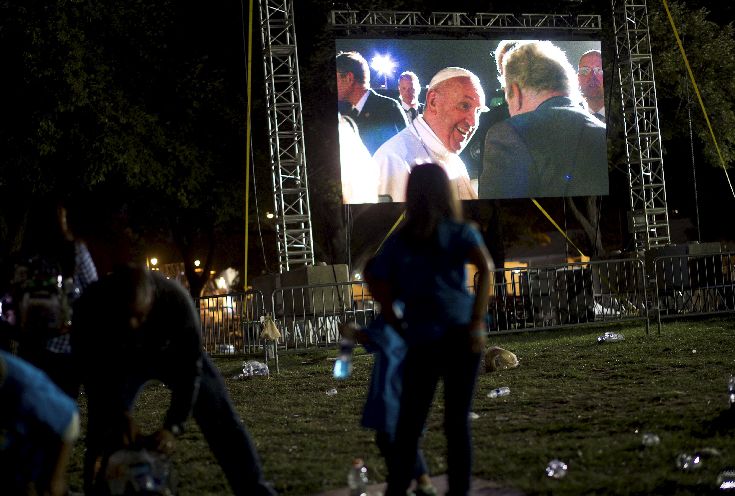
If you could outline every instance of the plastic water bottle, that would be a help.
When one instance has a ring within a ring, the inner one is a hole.
[[[619,333],[609,332],[605,332],[602,336],[598,336],[597,340],[599,344],[606,343],[618,342],[624,340],[624,336]]]
[[[349,378],[352,371],[352,355],[354,347],[354,340],[347,338],[343,338],[340,343],[340,351],[336,361],[335,362],[333,372],[333,376],[335,379],[342,380]]]
[[[735,489],[735,470],[730,469],[726,469],[719,474],[717,481],[717,485],[719,490],[725,491],[729,491]]]
[[[488,398],[496,398],[510,394],[510,388],[508,387],[502,387],[491,390],[487,395]]]
[[[729,405],[731,409],[735,409],[735,376],[731,375],[729,379],[728,388],[728,397]]]
[[[655,446],[660,444],[660,440],[659,436],[654,433],[647,432],[642,434],[642,445],[647,446]]]
[[[162,454],[144,450],[127,450],[123,449],[112,454],[109,459],[104,479],[110,495],[115,496],[130,494],[173,494],[170,487],[171,477],[171,463],[169,458]]]
[[[347,479],[350,496],[367,496],[367,489],[368,481],[367,470],[362,459],[357,458],[353,460],[352,465],[348,473]]]
[[[677,456],[676,463],[676,467],[683,471],[690,471],[699,469],[702,465],[702,460],[699,454],[689,454],[683,453]]]
[[[551,478],[558,479],[565,477],[568,469],[568,467],[566,463],[558,459],[554,459],[549,462],[546,468],[546,475]]]

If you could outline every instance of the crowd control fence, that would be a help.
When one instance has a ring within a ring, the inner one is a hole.
[[[731,313],[735,312],[735,256],[732,252],[706,255],[680,255],[655,258],[648,267],[641,259],[602,260],[536,267],[506,268],[492,271],[487,321],[489,335],[628,321],[640,321],[648,333],[650,319],[657,319],[659,327],[662,319]],[[354,281],[279,288],[265,295],[259,291],[202,297],[197,300],[200,317],[204,350],[211,354],[264,354],[266,360],[277,357],[278,349],[330,347],[340,340],[340,325],[353,320],[358,326],[366,326],[375,318],[376,306],[365,282]],[[265,340],[262,335],[266,319],[272,319],[281,334],[277,341]]]
[[[655,289],[659,333],[662,319],[701,315],[711,315],[735,312],[735,254],[731,252],[710,254],[667,256],[654,259]]]

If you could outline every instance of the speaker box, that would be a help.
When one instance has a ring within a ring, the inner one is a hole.
[[[278,315],[282,314],[282,299],[279,292],[275,292],[275,296],[277,301],[273,302],[274,291],[281,288],[281,274],[265,274],[252,279],[252,285],[253,289],[260,291],[263,296],[265,311],[272,315]]]
[[[280,274],[280,281],[283,298],[283,307],[286,314],[292,314],[327,315],[340,313],[352,308],[351,289],[350,284],[338,284],[350,282],[347,264],[336,264],[338,265],[308,266],[299,268]],[[314,287],[312,286],[325,285],[322,287]]]

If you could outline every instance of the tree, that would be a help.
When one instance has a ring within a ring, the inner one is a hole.
[[[13,47],[10,79],[14,104],[1,131],[6,148],[0,176],[3,202],[15,208],[5,210],[0,226],[6,252],[21,248],[27,227],[22,211],[30,209],[34,199],[47,195],[73,195],[81,191],[107,190],[117,192],[129,205],[134,228],[149,239],[160,238],[177,247],[184,260],[191,291],[196,295],[205,281],[193,272],[193,258],[203,258],[204,274],[208,276],[219,240],[242,216],[243,155],[242,32],[239,7],[216,2],[201,10],[174,2],[72,3],[61,0],[48,4],[40,2],[8,2],[4,6],[2,43]]]
[[[699,183],[704,238],[715,239],[733,239],[734,234],[730,225],[721,221],[721,211],[735,208],[735,201],[727,184],[718,154],[688,76],[668,18],[662,5],[656,4],[649,10],[652,47],[654,59],[667,184],[670,210],[682,210],[693,217],[695,208],[692,170],[699,164],[697,175]],[[735,71],[735,34],[732,23],[732,5],[710,5],[721,13],[716,16],[697,4],[706,2],[684,2],[672,1],[669,6],[710,119],[725,165],[730,171],[735,152],[735,81],[731,76]],[[703,164],[720,170],[706,170]],[[694,139],[690,140],[690,128]]]

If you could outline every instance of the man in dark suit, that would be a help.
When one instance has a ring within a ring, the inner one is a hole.
[[[410,124],[419,114],[423,113],[424,105],[418,101],[418,99],[421,89],[420,83],[417,75],[410,71],[405,71],[399,76],[398,83],[398,88],[400,96],[400,104],[406,116],[407,122]]]
[[[484,154],[484,139],[489,129],[497,123],[509,118],[508,106],[504,96],[504,85],[502,61],[505,54],[518,44],[518,40],[501,40],[495,50],[494,54],[500,87],[495,93],[495,96],[489,99],[488,104],[489,110],[480,115],[480,121],[476,133],[477,138],[472,140],[460,155],[466,165],[471,178],[477,180],[482,172],[483,168]]]
[[[604,123],[606,122],[606,115],[604,101],[604,91],[603,72],[601,54],[600,50],[589,50],[580,57],[578,65],[578,79],[581,91],[587,104],[590,113]]]
[[[484,165],[479,184],[479,198],[513,198],[604,195],[608,193],[608,176],[605,126],[582,107],[575,71],[561,50],[549,42],[531,42],[520,44],[506,55],[503,62],[506,98],[511,118],[495,125],[488,131],[485,142]]]
[[[341,113],[350,116],[356,123],[361,138],[371,155],[385,142],[407,126],[407,120],[399,103],[393,99],[380,95],[370,88],[370,71],[366,60],[357,52],[340,52],[336,58],[338,99]]]

